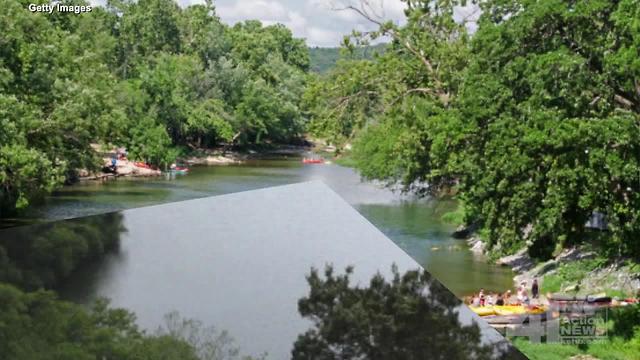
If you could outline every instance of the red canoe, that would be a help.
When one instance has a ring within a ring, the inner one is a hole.
[[[315,159],[305,158],[301,161],[305,164],[320,164],[324,163],[324,160],[322,159]]]

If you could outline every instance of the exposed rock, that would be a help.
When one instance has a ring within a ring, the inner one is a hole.
[[[82,181],[93,180],[104,180],[115,179],[117,175],[110,173],[99,173],[95,174],[90,172],[87,176],[83,177],[79,177],[78,180]]]
[[[82,181],[89,180],[102,180],[125,176],[142,177],[159,176],[163,173],[159,170],[136,166],[135,163],[127,160],[118,160],[116,166],[116,171],[115,173],[103,170],[105,172],[92,173],[83,169],[78,170],[78,179]],[[111,168],[111,158],[103,158],[103,169],[107,169]]]
[[[585,251],[578,247],[573,247],[568,249],[564,249],[556,258],[556,260],[563,262],[575,261],[579,260],[595,258],[596,254],[591,251]]]
[[[603,268],[598,269],[584,275],[583,279],[579,282],[563,284],[561,291],[570,293],[583,292],[586,294],[592,293],[605,292],[612,289],[621,291],[630,294],[634,294],[640,290],[640,274],[629,269],[629,267],[620,263],[616,263]],[[590,250],[586,250],[582,247],[573,247],[562,251],[556,258],[536,265],[532,268],[524,271],[517,271],[524,268],[512,265],[518,265],[518,261],[515,255],[500,259],[499,262],[503,264],[511,264],[514,270],[518,273],[514,278],[514,282],[518,284],[524,281],[530,284],[533,279],[538,278],[541,282],[544,276],[554,273],[559,266],[566,263],[595,258],[596,254]],[[522,254],[521,251],[516,255]]]
[[[161,171],[143,167],[139,167],[134,164],[136,163],[126,160],[118,160],[116,165],[117,169],[116,173],[118,177],[119,176],[135,176],[140,177],[157,176],[161,175]],[[108,166],[112,163],[110,159],[105,159],[105,165]]]
[[[475,236],[474,236],[466,240],[470,247],[470,250],[475,254],[484,254],[485,252],[485,244],[479,237]]]
[[[606,267],[594,270],[586,275],[579,284],[581,288],[589,289],[589,292],[604,292],[609,289],[617,290],[634,295],[640,291],[640,273],[631,270],[628,265],[622,265],[622,263],[616,263]]]
[[[204,157],[193,157],[185,161],[189,164],[206,165],[222,165],[237,164],[243,162],[235,156],[211,155]]]
[[[534,261],[529,257],[528,253],[526,248],[523,248],[515,254],[503,257],[497,260],[496,263],[499,265],[511,267],[514,272],[519,273],[523,273],[532,269],[535,265]]]

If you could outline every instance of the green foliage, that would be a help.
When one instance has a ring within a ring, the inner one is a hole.
[[[491,232],[490,243],[499,247],[524,241],[534,250],[547,248],[539,254],[549,256],[554,244],[568,245],[581,242],[585,237],[585,223],[594,210],[607,215],[611,236],[610,241],[617,245],[618,254],[639,255],[636,242],[632,241],[640,233],[637,225],[640,179],[639,94],[630,95],[634,90],[623,85],[638,75],[632,71],[618,77],[606,69],[622,48],[609,38],[627,39],[638,35],[616,23],[622,3],[588,2],[564,3],[551,1],[540,3],[522,2],[522,11],[507,20],[494,20],[488,14],[484,16],[473,44],[475,60],[470,69],[472,82],[475,74],[490,79],[496,96],[488,93],[462,95],[478,105],[497,104],[492,109],[496,114],[474,113],[476,105],[465,111],[477,127],[477,132],[487,134],[478,148],[469,147],[473,151],[484,150],[469,174],[476,174],[474,183],[464,183],[465,196],[471,214],[482,219]],[[599,31],[585,23],[601,23]],[[502,5],[490,3],[498,10]]]
[[[190,111],[186,125],[188,134],[192,137],[196,137],[199,145],[203,143],[214,144],[221,140],[226,142],[231,141],[234,134],[232,126],[229,122],[232,117],[224,110],[224,104],[221,100],[211,99],[203,102]]]
[[[12,144],[0,147],[0,182],[3,186],[0,190],[0,209],[11,209],[14,207],[18,209],[26,207],[32,199],[40,197],[48,193],[62,183],[63,177],[59,170],[53,167],[51,161],[43,154],[35,149],[31,149],[19,144]]]
[[[378,74],[373,62],[363,60],[357,61],[345,60],[340,62],[338,67],[324,78],[315,77],[311,79],[304,95],[304,105],[306,110],[310,115],[311,121],[308,128],[311,133],[320,137],[327,138],[334,143],[341,144],[349,140],[357,129],[364,127],[374,115],[380,110],[377,104],[378,95],[377,88],[381,86],[380,79],[376,79]]]
[[[165,315],[165,324],[158,329],[155,335],[161,338],[171,339],[175,341],[181,341],[189,345],[194,352],[199,360],[262,360],[266,359],[266,353],[256,358],[249,356],[244,356],[240,355],[240,349],[235,346],[233,339],[226,330],[218,331],[217,328],[204,326],[200,321],[181,317],[179,313],[175,311]]]
[[[0,17],[0,23],[4,31],[0,37],[0,117],[2,124],[0,139],[1,154],[0,177],[0,207],[3,212],[10,212],[28,205],[31,200],[39,198],[61,184],[64,179],[72,177],[77,168],[95,168],[96,159],[89,145],[92,140],[101,138],[107,134],[112,117],[113,103],[109,90],[116,80],[107,67],[100,62],[115,46],[113,39],[106,31],[107,27],[99,12],[95,16],[79,17],[64,21],[56,16],[48,17],[43,14],[32,14],[22,3],[12,0],[2,0],[1,5],[6,11]]]
[[[640,11],[638,1],[522,1],[481,1],[482,13],[477,31],[469,39],[463,25],[453,21],[453,7],[465,3],[454,1],[408,1],[407,24],[401,27],[381,22],[377,32],[356,35],[358,41],[387,34],[393,41],[385,54],[370,61],[339,64],[327,77],[314,80],[308,88],[305,100],[311,117],[311,132],[340,144],[355,139],[353,154],[364,177],[404,184],[408,190],[424,182],[432,195],[455,186],[465,207],[466,220],[484,226],[487,244],[495,255],[506,254],[527,246],[532,257],[549,258],[557,249],[596,239],[607,256],[639,256],[640,216],[640,93],[638,51],[640,32],[636,18]],[[599,237],[584,226],[595,211],[606,216],[609,231]]]
[[[19,0],[0,0],[4,12],[0,16],[0,112],[0,209],[3,215],[25,207],[63,183],[75,179],[78,169],[97,170],[102,164],[91,144],[128,147],[132,158],[162,166],[174,161],[180,147],[216,146],[220,143],[285,142],[294,141],[302,134],[305,120],[300,105],[309,63],[308,50],[303,40],[294,38],[290,31],[282,25],[263,26],[259,22],[250,21],[230,28],[220,22],[212,2],[182,8],[173,0],[109,1],[105,7],[97,7],[82,16],[69,16],[57,13],[33,13]],[[76,5],[87,5],[81,0],[65,0]]]
[[[455,210],[446,213],[442,216],[442,220],[447,223],[452,224],[456,226],[465,224],[466,215],[464,210],[464,206],[462,203],[458,202]]]
[[[627,306],[614,309],[611,310],[609,316],[614,321],[614,325],[611,330],[612,335],[622,337],[627,340],[634,338],[636,338],[636,345],[640,345],[640,306]]]
[[[153,336],[139,329],[135,323],[135,315],[123,309],[111,308],[106,300],[98,300],[90,309],[57,299],[53,292],[45,291],[25,293],[10,285],[0,283],[0,301],[2,308],[0,315],[0,353],[6,360],[64,360],[89,360],[93,359],[112,360],[250,360],[250,357],[241,357],[232,340],[227,333],[204,327],[197,321],[182,318],[176,313],[169,314],[166,318],[166,325],[161,327]]]
[[[304,71],[308,70],[309,64],[309,57],[308,50],[303,40],[293,38],[291,31],[283,25],[279,24],[268,26],[263,26],[257,19],[235,24],[231,32],[232,44],[232,57],[245,64],[251,69],[259,72],[266,58],[270,55],[279,55],[287,64]]]
[[[6,359],[117,359],[197,359],[191,348],[181,341],[169,338],[149,337],[140,332],[135,325],[133,315],[121,309],[110,309],[104,301],[98,302],[92,310],[88,311],[77,305],[57,300],[53,293],[44,291],[24,293],[9,285],[0,284],[0,298],[4,308],[0,315],[0,323],[7,325],[0,327],[0,351]]]
[[[579,355],[583,353],[576,347],[564,344],[536,343],[532,343],[527,339],[519,338],[517,337],[511,340],[516,348],[517,347],[528,359],[535,360],[564,360],[569,359],[573,356]]]
[[[323,277],[314,268],[307,278],[310,288],[309,295],[299,300],[298,307],[300,314],[312,321],[314,327],[298,337],[292,353],[292,359],[343,359],[347,358],[386,359],[418,359],[427,354],[434,358],[443,356],[449,359],[486,359],[493,358],[492,348],[481,343],[480,330],[475,323],[464,325],[458,319],[458,300],[426,272],[410,271],[401,276],[394,267],[392,279],[388,281],[380,274],[374,276],[366,287],[352,285],[350,279],[354,268],[347,268],[344,275],[335,275],[331,267],[326,267]],[[434,328],[439,333],[434,337]]]
[[[566,287],[577,283],[583,279],[588,273],[602,266],[606,262],[602,259],[591,259],[587,260],[574,261],[560,265],[557,270],[553,273],[545,276],[541,286],[541,292],[545,293],[549,292],[553,293],[561,291],[563,286]]]

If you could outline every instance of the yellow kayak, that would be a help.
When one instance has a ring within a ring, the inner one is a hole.
[[[495,315],[496,313],[493,306],[482,306],[478,307],[474,306],[469,306],[470,309],[475,313],[480,316],[486,316]]]
[[[540,314],[545,313],[546,309],[542,307],[535,307],[529,308],[525,306],[515,305],[506,305],[504,306],[493,306],[493,310],[496,315],[500,315],[504,316],[509,315]]]
[[[542,307],[536,307],[530,308],[518,305],[507,305],[501,306],[495,305],[497,306],[483,306],[479,307],[473,306],[468,307],[475,313],[480,316],[500,315],[503,316],[513,315],[536,314],[540,314],[545,313],[546,309]]]

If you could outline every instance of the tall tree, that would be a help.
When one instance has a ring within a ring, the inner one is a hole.
[[[367,286],[351,285],[352,267],[347,268],[345,274],[336,275],[331,267],[327,267],[322,277],[314,268],[307,278],[310,288],[309,294],[298,301],[299,314],[312,321],[313,327],[299,336],[292,351],[292,359],[397,359],[401,360],[430,358],[437,359],[464,359],[525,358],[516,351],[505,346],[504,353],[482,342],[480,329],[476,323],[464,324],[460,321],[458,309],[460,301],[426,272],[410,271],[401,275],[394,267],[393,276],[389,281],[379,274],[373,277]]]

